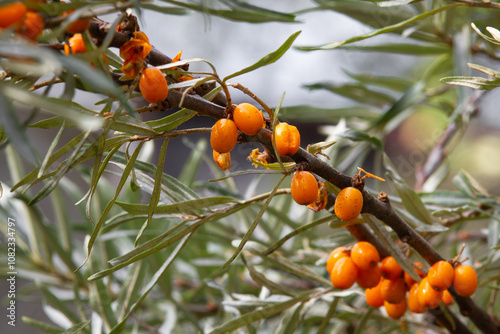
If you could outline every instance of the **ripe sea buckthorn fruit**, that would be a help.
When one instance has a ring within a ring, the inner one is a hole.
[[[291,182],[291,193],[293,198],[296,203],[302,205],[306,205],[314,202],[318,195],[318,185],[317,181],[313,175],[309,172],[305,171],[299,171],[295,173]]]
[[[436,308],[440,303],[442,298],[443,292],[434,290],[429,283],[426,276],[419,284],[417,295],[419,301],[421,305],[430,309]]]
[[[278,123],[275,128],[275,138],[274,138],[277,151],[280,156],[291,156],[295,154],[298,150],[300,145],[300,134],[297,128],[286,123]]]
[[[413,285],[415,282],[408,273],[405,272],[404,275],[404,279],[408,289],[410,289]],[[413,268],[415,269],[418,274],[420,278],[424,278],[426,276],[423,272],[416,268],[418,267],[423,269],[423,265],[419,262],[414,262],[413,264]]]
[[[421,304],[418,298],[418,291],[419,283],[415,283],[411,288],[408,295],[407,304],[411,312],[416,313],[425,313],[427,310],[427,308]]]
[[[234,109],[233,114],[233,118],[235,123],[239,130],[248,135],[255,135],[264,125],[264,118],[262,112],[250,103],[241,103]]]
[[[454,288],[458,295],[463,296],[470,296],[476,291],[477,287],[477,276],[475,270],[471,266],[467,265],[460,265],[455,268],[454,275],[453,284]]]
[[[28,11],[25,16],[23,22],[22,26],[18,29],[18,33],[27,38],[32,40],[36,40],[43,30],[45,24],[43,19],[37,12]]]
[[[327,272],[330,274],[336,262],[341,258],[345,257],[349,257],[349,253],[347,252],[347,248],[343,246],[341,246],[336,248],[329,254],[326,265]]]
[[[331,275],[331,281],[334,287],[341,289],[347,289],[351,287],[356,281],[357,277],[357,268],[352,259],[348,257],[345,257],[338,260],[335,264],[332,270]]]
[[[166,99],[168,95],[168,85],[166,80],[161,71],[155,67],[145,68],[142,74],[139,83],[139,87],[142,94],[145,100],[151,103],[157,103],[162,101]]]
[[[231,165],[231,160],[230,153],[222,153],[222,154],[214,150],[213,151],[213,158],[217,165],[224,171],[230,169]]]
[[[212,148],[216,151],[220,153],[227,153],[231,151],[236,144],[238,136],[238,132],[237,128],[235,124],[232,120],[226,119],[219,119],[212,128],[210,140]]]
[[[85,53],[86,51],[86,47],[83,38],[81,34],[76,34],[69,38],[69,43],[64,45],[64,51],[66,55],[69,55],[70,53],[74,54],[81,53]]]
[[[353,220],[358,217],[361,211],[363,204],[363,198],[361,192],[357,189],[353,187],[348,187],[341,190],[337,197],[335,201],[334,208],[335,213],[341,220],[345,221],[349,221]]]
[[[87,19],[78,19],[71,23],[66,29],[66,31],[70,34],[72,34],[79,33],[87,29],[90,25],[90,19],[86,18]],[[70,10],[63,13],[62,16],[68,16],[72,14],[75,10],[73,9],[74,10]]]
[[[384,301],[384,306],[386,311],[389,316],[390,317],[394,319],[398,319],[402,317],[406,312],[407,308],[407,304],[406,299],[404,299],[399,303],[395,303],[397,304],[386,302],[388,301]]]
[[[442,300],[444,304],[448,306],[452,304],[454,301],[454,299],[450,292],[448,290],[444,290],[443,293]]]
[[[379,284],[372,288],[366,289],[365,292],[365,298],[368,305],[375,308],[382,307],[380,306],[384,305],[384,300],[381,293],[381,286],[382,280],[380,280]]]
[[[363,269],[359,269],[358,267],[358,277],[356,281],[356,282],[360,288],[367,289],[372,288],[378,285],[382,276],[381,267],[378,265],[375,266],[365,270]]]
[[[406,286],[402,278],[398,278],[393,280],[384,279],[381,286],[381,294],[385,301],[396,304],[400,302],[405,299],[406,293]]]
[[[351,257],[353,261],[358,268],[366,270],[372,268],[376,266],[380,259],[379,253],[375,247],[371,243],[364,241],[360,241],[355,244],[351,250]]]
[[[27,12],[27,8],[21,1],[17,1],[0,7],[0,28],[6,28],[16,23],[20,23]]]
[[[397,262],[394,257],[390,256],[389,256],[381,260],[381,266],[382,274],[384,278],[392,280],[401,277],[403,271],[401,267]]]
[[[449,262],[445,261],[439,261],[434,263],[429,270],[427,275],[429,284],[436,290],[439,291],[447,290],[453,282],[454,272],[454,268]]]

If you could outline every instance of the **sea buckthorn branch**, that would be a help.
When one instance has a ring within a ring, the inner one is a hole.
[[[392,228],[401,240],[414,248],[430,265],[443,259],[426,240],[410,227],[391,207],[389,201],[380,201],[363,189],[363,213],[370,213]],[[196,111],[200,114],[218,119],[227,117],[226,104],[221,105],[206,100],[197,95],[187,95],[182,99],[182,93],[173,89],[165,101],[165,110],[180,106],[181,101],[183,107]],[[352,178],[342,173],[300,147],[298,152],[289,158],[282,159],[300,162],[306,162],[309,166],[309,170],[342,189],[352,186]],[[479,329],[486,333],[499,333],[499,329],[487,313],[476,305],[470,297],[461,297],[452,289],[450,289],[462,313],[468,316]],[[238,137],[239,142],[259,142],[268,152],[274,152],[272,145],[272,131],[268,129],[261,129],[254,137],[242,134]],[[148,60],[153,65],[160,65],[168,63],[173,60],[153,47]],[[90,31],[93,37],[103,39],[107,32],[105,23],[91,22]],[[110,46],[119,47],[128,41],[129,37],[116,31]]]

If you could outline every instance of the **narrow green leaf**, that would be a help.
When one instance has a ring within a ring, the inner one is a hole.
[[[311,298],[308,294],[303,296],[295,297],[283,302],[275,303],[265,307],[260,308],[254,311],[246,313],[234,319],[228,321],[217,327],[210,332],[210,334],[219,334],[231,332],[237,329],[250,324],[254,322],[262,319],[269,318],[275,315],[279,314],[288,309],[296,304],[307,300]]]
[[[336,42],[314,47],[298,47],[299,50],[309,51],[318,50],[329,50],[337,48],[344,45],[360,41],[382,34],[393,32],[406,26],[412,24],[441,12],[448,10],[459,7],[466,6],[468,4],[460,3],[453,4],[437,8],[431,10],[420,14],[398,23],[392,25],[384,26],[383,28],[375,30],[371,32],[366,34],[353,37],[346,40],[342,42]]]
[[[412,86],[415,82],[414,80],[407,78],[402,77],[386,76],[381,76],[370,74],[356,74],[344,71],[348,76],[356,80],[361,84],[368,85],[373,85],[382,87],[390,89],[399,92],[403,92]]]
[[[331,286],[331,281],[320,275],[310,270],[306,267],[295,262],[281,255],[277,252],[268,255],[258,254],[264,261],[269,263],[272,266],[276,266],[289,273],[297,276],[303,279],[310,280],[326,286]]]
[[[228,267],[234,260],[239,254],[242,250],[247,241],[248,241],[253,233],[265,212],[276,192],[279,188],[281,184],[288,175],[284,175],[278,182],[271,193],[269,195],[258,214],[254,221],[240,242],[236,250],[229,260],[223,265],[223,269]]]
[[[471,198],[476,198],[475,193],[473,188],[471,184],[463,172],[460,171],[452,180],[453,183],[457,189],[466,195]]]
[[[10,144],[16,149],[16,151],[26,159],[33,163],[37,163],[37,157],[34,148],[30,145],[30,141],[26,133],[25,129],[22,125],[14,110],[14,107],[11,100],[3,94],[4,85],[0,85],[0,105],[2,105],[2,112],[0,112],[0,122],[2,129],[9,139]]]
[[[146,123],[143,122],[137,118],[132,117],[127,115],[121,115],[116,118],[111,120],[112,124],[111,129],[129,134],[135,135],[152,136],[157,136],[161,134],[152,128]]]
[[[218,197],[208,197],[184,201],[166,205],[157,205],[154,214],[178,214],[182,213],[189,214],[196,214],[199,209],[208,209],[212,206],[221,205],[231,203],[240,203],[237,199],[227,196],[222,196]],[[132,214],[148,214],[149,208],[149,204],[135,204],[116,201],[116,204],[126,211]]]
[[[92,248],[102,226],[107,216],[111,210],[117,198],[129,176],[131,172],[134,167],[135,162],[138,156],[145,141],[141,141],[135,150],[127,164],[118,183],[114,197],[109,201],[94,228],[90,237],[88,241],[87,248],[87,256],[84,262],[81,266],[77,268],[77,271],[86,263],[89,258]]]
[[[180,181],[185,184],[189,187],[192,187],[193,182],[196,180],[197,173],[205,153],[206,152],[207,142],[205,139],[201,139],[194,145],[189,144],[191,149],[190,148],[191,153],[189,156],[179,177]]]
[[[62,332],[62,334],[78,334],[84,332],[84,329],[88,327],[90,327],[91,322],[90,320],[88,321],[81,322],[77,324],[76,324],[73,326]]]
[[[327,313],[324,318],[323,318],[320,326],[318,329],[317,334],[323,334],[327,328],[330,322],[330,321],[334,316],[337,309],[338,304],[341,299],[340,297],[335,297],[329,308]]]
[[[340,137],[348,139],[357,142],[362,141],[366,141],[376,145],[374,146],[380,150],[383,150],[383,145],[380,139],[371,136],[366,133],[360,131],[354,130],[349,130],[347,131],[342,133],[336,134]]]
[[[368,106],[359,106],[340,108],[322,108],[305,105],[297,105],[299,106],[282,107],[282,118],[286,120],[293,120],[305,122],[336,122],[341,118],[360,118],[370,120],[380,117],[380,111]]]
[[[391,53],[408,55],[427,56],[443,54],[451,51],[450,46],[445,44],[424,44],[394,43],[389,44],[382,44],[367,46],[340,46],[339,49],[352,50],[367,52],[376,52]]]
[[[145,2],[140,4],[141,8],[148,9],[153,11],[162,13],[170,15],[186,15],[190,12],[187,10],[182,8],[176,7],[171,6],[171,7],[160,6],[152,3],[145,3]]]
[[[303,302],[293,306],[284,312],[281,318],[281,322],[276,329],[273,334],[283,334],[296,333],[300,325],[302,319],[300,315],[304,307],[305,303]]]
[[[395,186],[398,194],[402,201],[403,206],[407,209],[409,213],[425,224],[430,225],[437,223],[436,219],[432,216],[421,199],[415,191],[405,183],[398,180],[394,179],[388,174],[390,179]]]
[[[500,78],[500,72],[499,72],[487,67],[475,64],[469,63],[468,62],[468,67],[474,70],[480,71],[480,72],[484,73],[493,78]]]
[[[152,194],[149,202],[148,211],[148,215],[147,219],[141,228],[136,238],[135,243],[135,247],[145,230],[149,224],[152,218],[156,208],[159,202],[162,182],[163,171],[165,162],[165,158],[168,146],[169,138],[165,138],[161,146],[155,178],[155,182]]]
[[[296,38],[302,31],[297,31],[290,36],[278,49],[268,54],[262,58],[254,64],[239,71],[227,76],[223,79],[223,83],[230,79],[244,74],[252,71],[275,62],[290,48]]]
[[[489,42],[494,44],[496,45],[500,45],[500,41],[496,40],[498,39],[492,38],[490,37],[481,32],[479,28],[473,23],[471,23],[471,27],[483,38]]]
[[[449,84],[463,86],[471,88],[478,90],[490,90],[499,86],[500,86],[500,79],[494,80],[490,80],[486,78],[478,77],[456,76],[452,77],[445,77],[439,80],[442,82]]]
[[[297,235],[303,232],[330,221],[336,218],[337,217],[333,215],[329,215],[329,216],[322,218],[317,219],[312,222],[302,226],[294,230],[286,235],[271,246],[265,251],[264,250],[263,254],[267,255],[273,252],[278,249],[287,241]]]
[[[36,320],[26,316],[22,316],[22,321],[28,325],[38,329],[43,332],[45,333],[52,334],[60,334],[64,332],[64,331],[65,330],[47,323]]]
[[[316,90],[323,89],[328,91],[358,102],[378,107],[381,107],[394,102],[394,98],[390,95],[367,88],[364,84],[358,83],[354,84],[350,84],[336,85],[331,83],[325,82],[317,83],[304,86],[311,90]]]
[[[39,290],[42,294],[46,302],[55,309],[62,313],[65,316],[74,324],[77,324],[81,321],[77,315],[66,305],[58,298],[48,290],[46,286],[42,284],[38,284],[37,286]]]
[[[177,257],[189,240],[193,232],[184,237],[179,243],[175,249],[171,252],[168,258],[162,265],[154,274],[149,283],[144,287],[143,292],[136,302],[130,307],[130,309],[123,319],[112,329],[110,333],[120,333],[125,325],[127,320],[131,314],[135,312],[142,302],[148,295],[161,278],[166,271]]]
[[[60,128],[58,132],[52,141],[39,169],[38,176],[39,177],[41,177],[44,173],[48,163],[51,155],[52,155],[55,148],[59,142],[59,140],[65,127],[65,123],[63,120],[63,123]]]
[[[289,296],[295,297],[297,294],[293,290],[286,287],[278,283],[276,283],[266,278],[265,275],[257,271],[254,266],[247,262],[245,256],[242,255],[241,257],[243,262],[247,268],[250,275],[255,282],[261,285],[267,287],[271,291],[277,293],[282,293]]]
[[[145,122],[152,128],[157,132],[169,131],[174,129],[181,124],[187,121],[193,117],[197,114],[196,112],[188,109],[181,109],[181,110],[157,120]]]

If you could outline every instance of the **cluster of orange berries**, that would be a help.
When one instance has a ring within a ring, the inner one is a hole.
[[[392,318],[397,319],[403,316],[408,308],[412,313],[423,313],[430,309],[438,307],[441,301],[448,306],[454,301],[448,290],[452,285],[458,295],[463,296],[471,296],[477,288],[477,276],[474,269],[467,265],[463,265],[458,262],[454,265],[447,261],[439,261],[433,264],[426,275],[419,269],[423,269],[422,263],[414,262],[414,268],[422,280],[417,283],[406,273],[392,256],[386,257],[381,261],[378,251],[370,242],[360,241],[351,248],[342,246],[335,249],[329,254],[326,265],[326,269],[330,276],[333,286],[340,289],[348,289],[356,283],[365,291],[365,298],[368,305],[376,308],[384,306],[387,314]]]
[[[30,40],[36,40],[43,30],[45,25],[44,20],[40,14],[33,10],[29,10],[25,4],[21,1],[17,1],[0,7],[0,32],[2,28],[14,29],[18,35],[28,38]]]
[[[238,130],[248,135],[254,135],[265,126],[264,117],[262,111],[258,109],[253,105],[249,103],[241,103],[235,107],[232,113],[232,120],[228,118],[220,119],[216,122],[212,128],[210,139],[211,146],[213,150],[213,157],[218,166],[224,171],[230,168],[231,162],[230,152],[236,145],[238,137]]]

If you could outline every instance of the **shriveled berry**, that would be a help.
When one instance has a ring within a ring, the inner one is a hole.
[[[292,197],[297,204],[303,205],[307,205],[314,202],[318,195],[318,183],[314,176],[310,172],[306,171],[299,171],[295,173],[291,182],[291,193]]]
[[[335,248],[329,255],[326,264],[326,268],[328,273],[331,274],[331,272],[336,262],[341,258],[345,257],[349,257],[349,253],[347,252],[347,248],[343,246],[342,246]]]
[[[277,153],[281,156],[291,156],[295,154],[298,150],[300,146],[300,134],[297,128],[288,124],[283,122],[276,125],[275,130],[275,139],[274,137]]]
[[[6,28],[12,25],[17,23],[21,23],[27,11],[27,6],[20,1],[17,1],[6,5],[0,6],[0,28]]]
[[[255,135],[264,125],[264,118],[262,112],[253,105],[249,103],[241,103],[234,109],[233,114],[233,119],[237,126],[239,130],[248,135]]]
[[[427,308],[421,304],[418,298],[418,291],[419,283],[414,283],[409,292],[407,301],[408,307],[412,313],[425,313],[427,310]]]
[[[405,299],[406,295],[406,286],[402,278],[398,278],[393,280],[384,279],[381,286],[381,294],[385,301],[396,304],[400,302]]]
[[[417,294],[420,304],[430,309],[436,308],[440,303],[442,298],[443,292],[434,290],[430,285],[426,276],[419,284]]]
[[[372,288],[376,286],[380,281],[382,274],[381,269],[379,265],[374,266],[367,269],[359,269],[358,267],[358,277],[356,281],[356,282],[361,288],[366,289]]]
[[[460,265],[455,268],[453,284],[454,288],[458,295],[463,296],[471,296],[476,291],[478,282],[477,275],[475,271],[471,266],[467,265]]]
[[[442,291],[446,290],[450,287],[453,282],[454,272],[454,268],[449,262],[445,261],[439,261],[434,263],[429,270],[427,275],[429,284],[437,291]]]
[[[341,289],[347,289],[351,287],[356,281],[357,277],[357,268],[351,258],[347,257],[343,257],[336,262],[332,270],[331,275],[331,281],[334,287]]]
[[[349,221],[353,220],[358,217],[362,209],[363,205],[363,197],[361,192],[357,189],[353,187],[346,187],[340,191],[335,201],[334,208],[335,213],[341,220],[345,221]]]
[[[229,152],[233,149],[236,144],[238,136],[238,132],[237,128],[235,124],[232,120],[226,119],[219,119],[212,128],[210,140],[212,148],[216,151],[220,153],[225,153]]]
[[[402,317],[406,312],[407,308],[407,304],[406,299],[404,299],[399,303],[395,303],[397,304],[386,302],[388,301],[384,301],[384,305],[387,315],[393,319],[398,319]]]
[[[382,276],[383,274],[384,278],[392,280],[401,277],[403,271],[401,267],[397,262],[394,257],[390,256],[389,256],[382,259],[381,264]]]
[[[229,170],[231,166],[231,157],[229,152],[227,153],[220,153],[214,150],[213,151],[213,158],[216,163],[220,169],[221,168],[224,171]]]
[[[353,261],[358,268],[366,270],[372,268],[376,266],[380,259],[379,253],[375,247],[371,243],[364,241],[360,241],[353,246],[351,250],[351,257]]]
[[[151,103],[157,103],[162,101],[166,99],[168,95],[168,85],[166,80],[162,72],[158,68],[154,67],[150,67],[143,70],[139,83],[139,87],[142,94],[145,100]]]
[[[384,300],[381,294],[381,286],[382,280],[380,280],[379,285],[378,283],[375,287],[371,288],[365,290],[365,299],[368,305],[375,308],[382,307],[380,306],[384,305]]]

